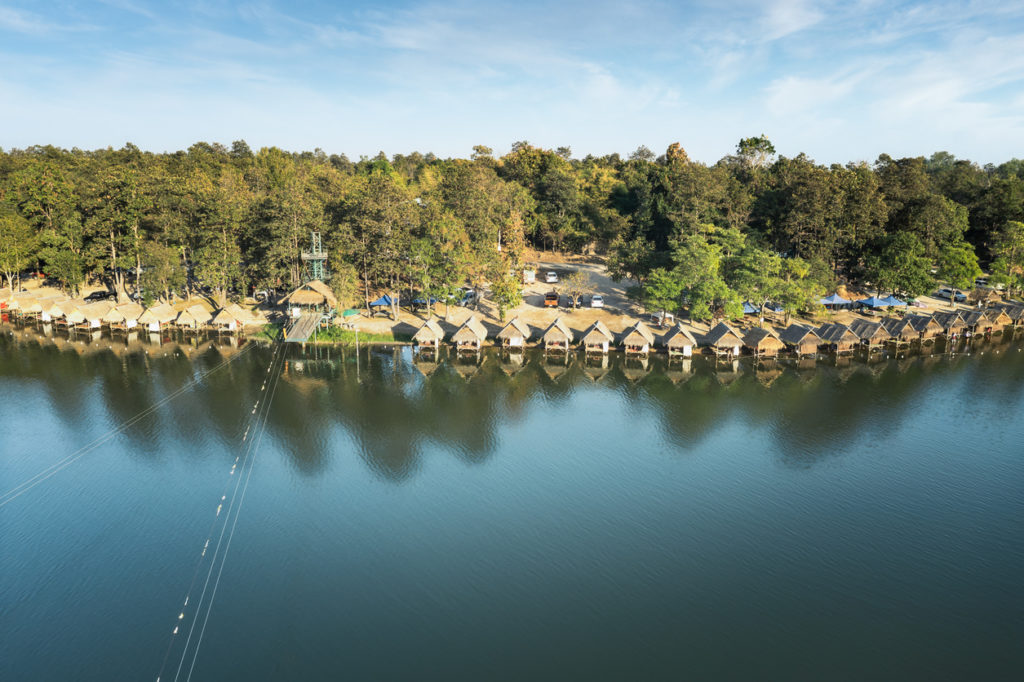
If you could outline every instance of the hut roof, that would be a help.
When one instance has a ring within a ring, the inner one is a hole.
[[[816,330],[817,335],[824,341],[828,343],[857,342],[860,337],[851,330],[848,326],[838,323],[832,323],[823,325]]]
[[[717,347],[722,346],[730,347],[742,345],[742,339],[739,333],[725,322],[720,322],[705,335],[704,340],[705,344]]]
[[[84,317],[83,321],[86,320],[98,320],[102,321],[109,311],[114,308],[114,304],[109,301],[99,301],[78,307],[78,309]]]
[[[603,322],[597,320],[589,326],[582,336],[581,341],[586,344],[606,342],[613,342],[614,336]]]
[[[1024,305],[1005,304],[1000,308],[1014,321],[1018,321],[1024,318]]]
[[[934,329],[943,329],[942,325],[932,318],[934,316],[920,315],[907,315],[904,319],[908,320],[910,324],[917,332],[922,333],[928,330],[930,327]]]
[[[622,344],[636,343],[641,339],[633,339],[631,342],[631,338],[635,335],[639,336],[643,341],[652,346],[655,341],[655,337],[653,333],[643,321],[638,320],[623,333]]]
[[[487,337],[487,330],[475,315],[471,315],[452,335],[452,340],[456,342],[469,341],[475,340],[482,343]]]
[[[559,316],[551,324],[543,333],[543,339],[546,341],[550,340],[549,337],[556,338],[564,338],[570,343],[574,341],[574,336],[571,330]]]
[[[988,320],[983,311],[974,310],[964,313],[962,316],[965,322],[969,326],[975,326],[983,323]]]
[[[690,346],[692,347],[697,345],[697,341],[693,334],[679,323],[676,327],[670,330],[663,338],[664,345],[670,348]]]
[[[524,323],[518,316],[511,319],[497,334],[497,339],[504,339],[513,337],[517,335],[523,336],[524,340],[528,340],[532,333],[528,324]]]
[[[784,345],[776,332],[770,328],[759,328],[755,327],[747,331],[743,338],[743,344],[749,348],[782,348]]]
[[[177,313],[168,303],[160,303],[145,310],[139,315],[138,320],[140,324],[149,324],[153,323],[164,324],[172,321],[177,318]]]
[[[206,308],[199,304],[195,304],[182,311],[176,318],[178,324],[204,324],[209,323],[212,319],[212,314]]]
[[[933,314],[932,317],[943,329],[953,329],[966,327],[966,323],[959,311],[941,311]]]
[[[283,298],[279,303],[289,303],[297,305],[328,305],[333,308],[338,308],[338,302],[332,290],[320,280],[314,280],[305,283]]]
[[[780,337],[786,344],[793,345],[799,345],[804,343],[809,340],[813,340],[816,343],[820,342],[821,338],[818,334],[815,329],[801,324],[793,323],[781,332]]]
[[[900,337],[912,333],[918,332],[913,326],[910,319],[905,318],[887,318],[882,321],[883,327],[894,337]]]
[[[66,313],[66,304],[70,303],[70,301],[66,299],[62,300],[52,300],[45,303],[42,310],[52,317],[63,317]]]
[[[986,316],[993,324],[1000,325],[1010,324],[1013,320],[1006,312],[999,308],[990,308],[985,311]]]
[[[102,318],[103,322],[110,323],[117,323],[129,320],[138,320],[139,316],[144,312],[144,308],[140,305],[136,303],[125,303],[116,306],[107,312]]]
[[[881,338],[886,339],[890,338],[890,334],[880,321],[871,321],[857,318],[853,320],[849,325],[850,330],[862,340],[869,340]]]
[[[435,319],[429,319],[413,334],[413,339],[418,342],[432,342],[444,338],[444,332]]]

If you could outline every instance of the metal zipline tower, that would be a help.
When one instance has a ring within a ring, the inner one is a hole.
[[[325,282],[331,277],[327,267],[328,253],[322,248],[321,233],[318,231],[311,231],[311,247],[310,251],[302,251],[301,258],[304,264],[303,273],[303,283],[317,280]]]

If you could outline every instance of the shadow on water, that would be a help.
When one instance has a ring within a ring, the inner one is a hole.
[[[577,392],[607,391],[633,413],[654,413],[668,441],[683,454],[699,445],[723,425],[735,421],[763,427],[786,467],[808,468],[825,459],[838,457],[865,439],[883,439],[925,406],[920,403],[927,387],[955,386],[965,406],[983,394],[1013,400],[1024,390],[1024,357],[1019,339],[980,339],[950,355],[939,343],[921,353],[879,354],[849,358],[717,361],[707,356],[673,360],[659,354],[643,360],[621,356],[546,355],[536,350],[510,354],[496,349],[460,356],[445,347],[433,353],[402,347],[287,349],[266,431],[302,475],[317,476],[338,453],[338,428],[357,443],[361,459],[382,479],[399,483],[411,479],[422,465],[422,444],[433,440],[469,466],[486,463],[496,449],[498,427],[517,424],[539,400],[551,405],[568,403]],[[110,425],[119,424],[227,360],[233,360],[126,432],[140,457],[155,449],[146,447],[165,430],[188,434],[199,419],[212,424],[219,439],[236,443],[246,424],[273,353],[268,346],[248,350],[236,340],[115,340],[100,336],[72,340],[5,327],[0,334],[0,380],[39,386],[62,421],[72,430],[84,429],[96,405],[102,406]],[[201,457],[201,447],[181,456]]]

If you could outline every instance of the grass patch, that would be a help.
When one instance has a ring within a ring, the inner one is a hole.
[[[314,343],[334,343],[344,345],[356,345],[357,331],[332,326],[325,329],[318,329],[315,336],[311,336],[309,342]],[[412,341],[412,336],[408,334],[387,332],[376,333],[359,331],[358,336],[358,343],[363,344],[394,343],[404,343]]]

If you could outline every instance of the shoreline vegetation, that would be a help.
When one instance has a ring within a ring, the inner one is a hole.
[[[348,308],[366,311],[354,324],[365,343],[405,343],[427,319],[397,302],[435,300],[439,321],[465,323],[466,301],[493,326],[516,316],[542,330],[560,313],[586,324],[600,322],[612,329],[659,314],[675,314],[699,334],[722,322],[743,324],[745,308],[764,326],[770,309],[788,323],[850,322],[823,310],[821,298],[838,290],[849,298],[874,295],[930,305],[927,295],[942,288],[972,304],[1013,297],[1024,285],[1024,160],[984,166],[944,153],[898,160],[883,154],[875,162],[822,166],[802,154],[787,159],[763,135],[740,140],[734,152],[712,165],[692,161],[678,142],[658,156],[643,146],[628,156],[574,157],[570,149],[545,150],[519,141],[501,158],[480,144],[468,159],[444,159],[417,153],[350,160],[343,156],[265,148],[255,152],[242,140],[226,146],[200,142],[181,152],[154,154],[134,147],[86,151],[45,146],[0,151],[0,275],[9,298],[28,281],[42,282],[72,299],[106,292],[121,304],[166,305],[199,327],[208,314],[261,307],[259,320],[236,320],[242,326],[281,319],[273,304],[307,280],[325,280],[340,313]],[[355,329],[327,327],[316,340],[354,343]],[[370,301],[388,300],[389,324],[374,319]],[[596,293],[605,299],[604,310],[575,310]],[[559,311],[544,307],[551,293],[558,299]]]

